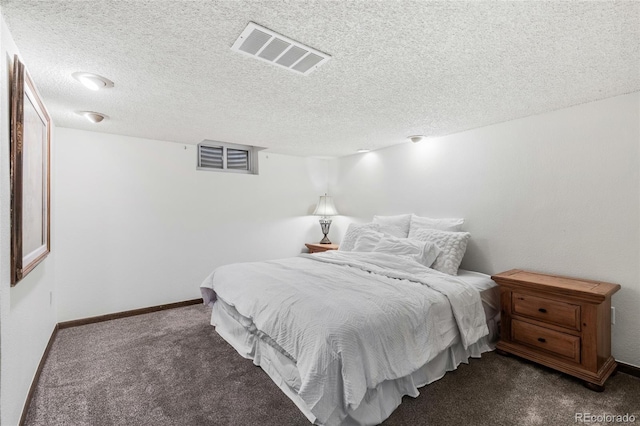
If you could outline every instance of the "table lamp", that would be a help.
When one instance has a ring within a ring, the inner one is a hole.
[[[320,244],[331,244],[331,242],[326,235],[329,233],[331,222],[330,216],[338,215],[337,209],[335,207],[332,197],[326,194],[319,197],[319,201],[313,215],[322,216],[319,221],[324,237],[320,242]]]

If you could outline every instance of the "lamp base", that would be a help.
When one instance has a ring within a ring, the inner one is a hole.
[[[328,238],[326,234],[325,234],[323,239],[320,242],[320,244],[332,244],[330,240]]]
[[[329,229],[331,224],[331,219],[323,218],[319,220],[319,221],[322,231],[324,235],[323,239],[320,242],[320,244],[331,244],[331,241],[328,239],[327,234],[329,233]]]

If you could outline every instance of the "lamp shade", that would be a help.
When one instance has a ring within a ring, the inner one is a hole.
[[[333,216],[339,214],[337,210],[334,205],[332,197],[325,194],[324,196],[320,196],[319,201],[315,210],[313,214],[320,216]]]

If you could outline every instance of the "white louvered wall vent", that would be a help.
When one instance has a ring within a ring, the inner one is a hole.
[[[275,32],[251,22],[247,26],[232,46],[233,50],[260,60],[283,67],[297,73],[308,75],[317,69],[331,58],[329,55],[290,39]]]
[[[258,152],[264,148],[255,146],[243,145],[229,143],[211,140],[203,140],[198,146],[197,169],[239,173],[258,174]]]

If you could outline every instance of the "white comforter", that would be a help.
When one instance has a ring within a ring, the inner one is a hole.
[[[259,334],[296,362],[301,381],[300,389],[295,389],[321,424],[338,420],[349,409],[357,409],[368,388],[374,388],[382,382],[407,376],[428,362],[460,336],[466,348],[488,333],[479,293],[472,287],[460,280],[425,267],[407,257],[383,254],[330,251],[323,253],[274,261],[225,265],[215,270],[201,285],[205,303],[212,303],[217,296],[243,316],[252,320]]]

